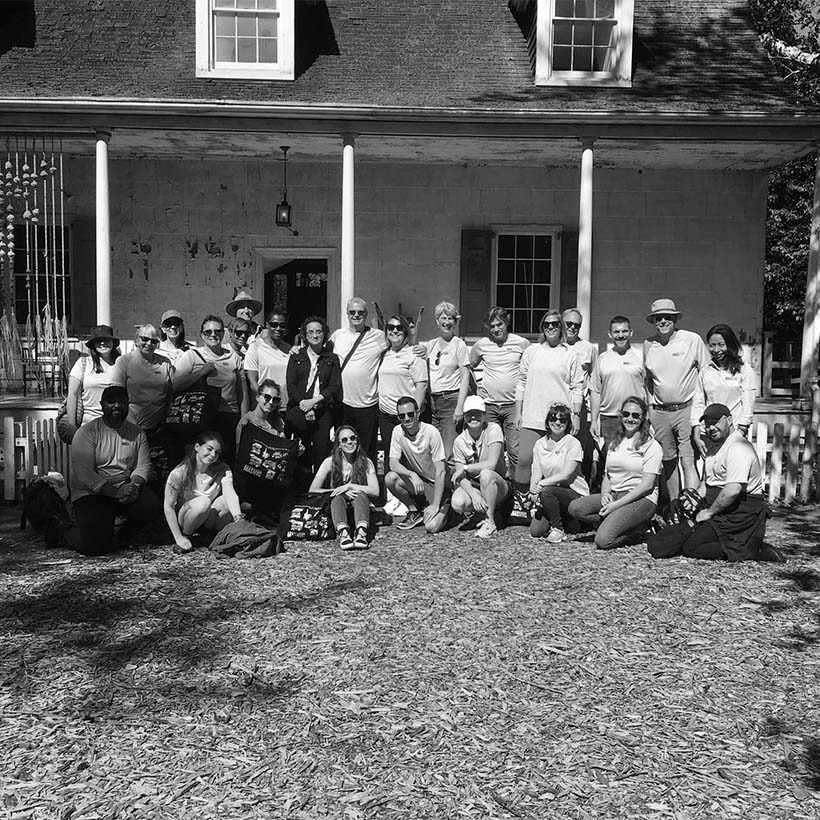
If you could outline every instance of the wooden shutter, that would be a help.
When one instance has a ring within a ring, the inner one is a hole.
[[[72,289],[70,327],[72,334],[82,337],[87,334],[92,326],[96,325],[96,253],[95,224],[92,220],[76,220],[71,225],[71,263]]]
[[[561,238],[561,261],[560,268],[561,274],[559,304],[561,310],[577,306],[577,276],[579,235],[578,231],[563,230]]]
[[[461,237],[460,311],[461,315],[460,332],[462,336],[484,335],[483,319],[487,312],[495,303],[494,294],[491,293],[493,248],[493,232],[486,230],[463,229]]]

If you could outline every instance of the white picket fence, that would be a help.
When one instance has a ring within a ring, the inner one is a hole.
[[[44,475],[51,471],[60,472],[69,482],[70,448],[57,437],[55,418],[34,421],[29,417],[22,421],[16,421],[6,416],[3,420],[3,443],[4,459],[2,477],[5,501],[19,500],[23,489],[36,476]]]

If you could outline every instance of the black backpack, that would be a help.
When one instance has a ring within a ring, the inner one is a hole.
[[[67,523],[69,516],[65,503],[50,482],[41,477],[36,477],[28,484],[23,493],[20,527],[24,531],[28,522],[38,534],[44,535],[53,516]]]

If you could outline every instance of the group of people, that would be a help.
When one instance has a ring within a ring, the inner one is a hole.
[[[512,520],[528,524],[530,535],[555,544],[582,530],[593,530],[596,547],[607,550],[644,538],[653,519],[670,523],[661,542],[648,545],[656,558],[677,554],[734,560],[764,558],[765,509],[760,463],[745,435],[751,422],[756,389],[754,373],[742,356],[738,337],[728,325],[713,325],[704,337],[678,327],[681,313],[671,299],[655,299],[646,318],[655,331],[637,350],[629,317],[614,316],[609,323],[610,348],[599,354],[597,346],[581,338],[583,318],[577,309],[546,311],[534,342],[510,331],[510,315],[504,307],[491,307],[484,320],[487,334],[470,347],[456,334],[459,312],[449,301],[435,306],[436,337],[420,342],[411,319],[395,313],[371,327],[367,302],[356,296],[346,306],[348,324],[331,334],[325,320],[314,315],[303,321],[291,346],[287,311],[274,307],[261,327],[254,320],[263,305],[243,291],[225,307],[232,323],[210,314],[201,322],[199,345],[189,344],[180,312],[166,310],[158,328],[148,323],[137,329],[133,351],[120,356],[118,340],[109,326],[96,328],[70,375],[67,412],[76,422],[72,448],[71,488],[76,523],[66,538],[76,550],[95,555],[114,548],[114,517],[125,515],[117,543],[126,544],[138,524],[164,513],[179,553],[192,549],[191,535],[254,514],[260,502],[234,485],[233,472],[243,431],[249,424],[272,435],[297,440],[304,491],[328,493],[335,532],[342,550],[367,548],[371,531],[371,509],[382,498],[399,517],[400,530],[422,526],[433,535],[459,523],[486,540]],[[188,442],[168,432],[164,419],[173,396],[202,384],[219,395],[212,426]],[[176,466],[158,483],[157,452]],[[377,440],[385,450],[383,483],[378,482]]]

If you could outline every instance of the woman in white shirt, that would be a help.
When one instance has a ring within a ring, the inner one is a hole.
[[[569,513],[569,506],[572,501],[589,495],[589,487],[581,471],[583,449],[579,440],[570,433],[572,420],[570,408],[566,404],[554,403],[548,410],[545,421],[547,433],[534,444],[529,493],[535,509],[535,514],[531,522],[530,530],[532,537],[544,537],[551,543],[558,543],[566,539],[565,531],[578,532],[578,523]]]
[[[601,493],[577,499],[569,504],[569,513],[578,520],[596,527],[595,544],[600,549],[606,550],[624,545],[634,537],[642,537],[656,509],[658,497],[658,478],[662,469],[662,448],[651,436],[647,404],[642,399],[634,396],[626,399],[622,405],[619,429],[609,448]]]

